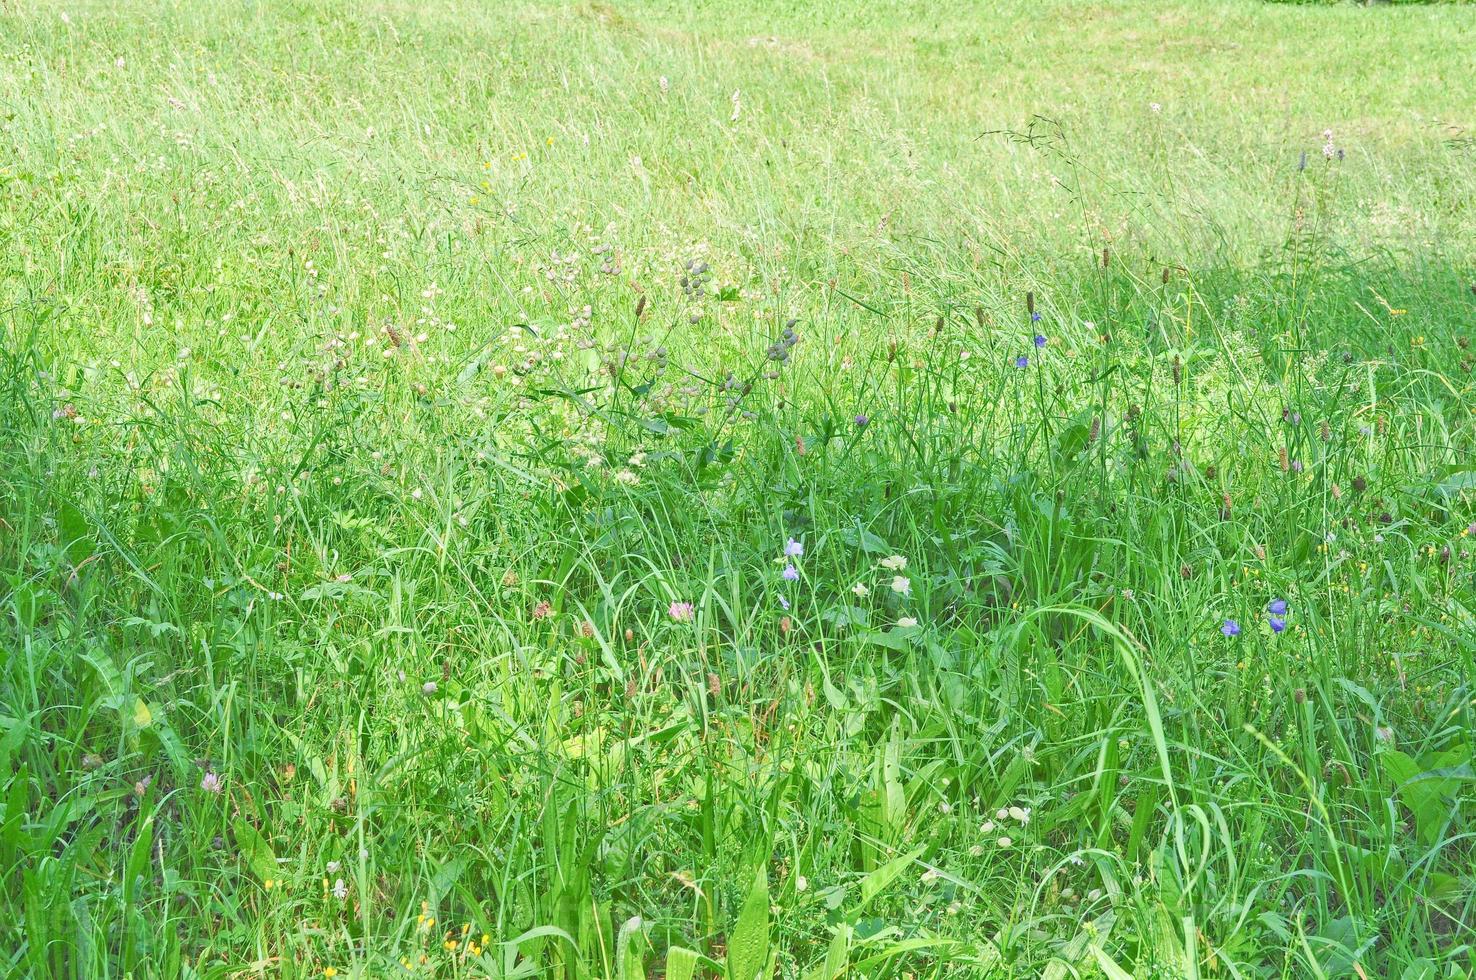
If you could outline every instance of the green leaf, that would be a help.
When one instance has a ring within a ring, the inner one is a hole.
[[[827,954],[823,963],[804,974],[804,980],[835,980],[846,975],[849,958],[850,942],[853,932],[848,924],[842,923],[838,927],[828,948]]]
[[[863,642],[901,653],[906,653],[913,650],[913,644],[911,638],[915,630],[897,628],[889,631],[869,631],[859,636]]]
[[[1450,768],[1440,767],[1428,769],[1405,753],[1390,749],[1381,755],[1387,778],[1393,783],[1396,796],[1414,814],[1417,833],[1423,843],[1432,846],[1438,842],[1453,808],[1453,799],[1459,788],[1460,779],[1452,777]]]
[[[867,627],[869,623],[869,615],[868,611],[860,607],[852,605],[844,605],[825,610],[821,615],[822,620],[826,621],[838,628],[852,626]]]
[[[58,524],[59,540],[68,561],[74,565],[78,565],[93,554],[95,547],[95,542],[92,524],[78,507],[69,502],[62,502],[58,512]]]
[[[727,954],[727,980],[756,980],[765,974],[769,958],[770,931],[768,890],[765,873],[760,869],[757,873],[733,931]]]
[[[274,880],[277,876],[277,864],[274,852],[270,845],[257,829],[244,819],[237,819],[233,825],[236,846],[239,853],[253,873],[264,883]]]
[[[858,526],[842,529],[838,535],[842,543],[854,548],[858,548],[866,553],[879,554],[890,553],[891,549],[884,539]]]
[[[913,864],[926,848],[920,847],[908,853],[895,858],[868,874],[861,882],[859,888],[860,893],[858,901],[851,911],[852,916],[859,912]]]
[[[667,980],[693,980],[700,961],[699,954],[689,949],[681,947],[671,947],[667,952],[665,976]]]
[[[1114,960],[1098,945],[1092,945],[1091,951],[1103,973],[1111,980],[1134,980],[1133,975],[1124,969]]]

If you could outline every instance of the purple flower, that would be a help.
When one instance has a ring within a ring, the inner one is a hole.
[[[800,578],[800,574],[798,570],[794,565],[790,564],[785,567],[782,573],[782,578],[786,581],[796,581]]]
[[[1014,362],[1014,366],[1018,369],[1023,369],[1028,367],[1029,361],[1028,356],[1024,355],[1019,355]]]
[[[1234,637],[1239,635],[1241,631],[1239,624],[1234,619],[1226,619],[1219,631],[1226,637]]]
[[[1269,613],[1276,616],[1283,616],[1286,614],[1288,607],[1286,600],[1278,598],[1273,600],[1269,603],[1267,608]]]
[[[1036,334],[1033,339],[1034,344],[1037,349],[1043,348],[1047,345],[1048,340],[1044,335]]]
[[[784,549],[784,556],[793,558],[802,556],[804,552],[804,547],[802,543],[793,538],[789,538],[786,543]]]
[[[1286,619],[1273,615],[1269,617],[1269,624],[1274,633],[1280,634],[1286,627]]]
[[[864,414],[858,414],[854,419],[854,423],[858,429],[864,429],[869,423],[869,417]]]
[[[788,611],[790,608],[790,603],[788,599],[781,595],[778,600],[783,610]]]
[[[689,622],[693,619],[695,610],[693,604],[689,602],[673,601],[670,605],[668,611],[671,618],[678,622]]]
[[[1041,320],[1041,313],[1032,311],[1030,316],[1032,322],[1037,322]]]
[[[207,771],[202,778],[200,785],[201,790],[212,793],[217,794],[221,793],[223,788],[223,782],[220,776],[212,771]]]

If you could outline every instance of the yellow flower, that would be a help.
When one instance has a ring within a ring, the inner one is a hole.
[[[338,972],[335,967],[329,966],[324,969],[323,974],[326,977],[332,978],[337,976]]]

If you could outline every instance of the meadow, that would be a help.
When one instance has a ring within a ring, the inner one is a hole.
[[[1476,975],[1476,230],[1475,7],[1286,5],[1241,0],[752,1],[0,0],[0,975],[17,977],[916,978],[1465,978]]]

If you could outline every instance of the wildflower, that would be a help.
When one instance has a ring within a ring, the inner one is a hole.
[[[332,978],[337,976],[338,972],[335,967],[329,966],[324,969],[323,975],[328,978]]]
[[[784,549],[785,556],[793,558],[802,556],[804,553],[804,548],[803,544],[795,539],[791,538],[786,541]]]
[[[863,583],[858,582],[851,589],[852,593],[859,598],[866,598],[870,593],[870,588]]]
[[[854,421],[855,426],[859,429],[864,429],[869,423],[869,417],[864,414],[859,414],[855,416]]]
[[[1392,728],[1385,726],[1378,726],[1375,730],[1375,737],[1378,742],[1386,744],[1392,742],[1394,734]]]
[[[333,896],[339,900],[343,900],[347,898],[348,892],[347,886],[345,882],[341,877],[335,880],[332,892]]]
[[[900,617],[897,622],[897,626],[900,628],[909,628],[917,626],[918,620],[913,617]]]
[[[1226,619],[1219,631],[1226,637],[1234,637],[1239,635],[1241,631],[1239,624],[1234,619]]]
[[[1019,355],[1014,362],[1014,366],[1018,369],[1022,369],[1027,368],[1029,364],[1029,358],[1025,355]]]
[[[1273,615],[1269,617],[1269,624],[1273,632],[1279,634],[1286,628],[1286,619]]]
[[[331,861],[327,863],[326,868],[329,873],[337,873],[341,867],[341,863],[338,861]]]
[[[791,607],[789,600],[785,597],[781,595],[778,600],[783,610],[788,611]]]
[[[1269,613],[1276,616],[1285,616],[1288,606],[1284,599],[1278,598],[1273,600],[1269,603],[1267,608]]]
[[[1151,112],[1157,113],[1161,112],[1162,108],[1161,104],[1157,102],[1152,102],[1149,106]]]
[[[212,771],[208,771],[204,774],[199,787],[204,791],[216,794],[221,793],[223,786],[223,782],[219,775]]]
[[[1002,849],[1007,849],[1011,847],[1013,843],[1012,839],[1006,836],[998,838],[997,845]]]
[[[893,555],[881,560],[880,566],[885,569],[895,571],[901,571],[907,569],[907,560],[904,556],[898,555]]]
[[[678,622],[689,622],[693,619],[695,610],[693,604],[689,602],[673,601],[670,605],[668,611],[671,618]]]
[[[1039,322],[1041,319],[1041,314],[1035,310],[1030,313],[1030,318],[1032,322]]]
[[[797,892],[803,892],[807,890],[810,884],[804,875],[797,875],[795,882],[795,888]]]
[[[436,694],[438,690],[438,684],[434,681],[427,681],[422,686],[422,695],[429,696]]]
[[[892,591],[900,595],[905,595],[910,593],[910,582],[908,578],[899,575],[894,577],[890,584]]]
[[[992,821],[984,821],[980,826],[980,832],[986,834],[991,833],[996,829],[996,824]]]
[[[1047,345],[1048,341],[1044,335],[1036,334],[1033,339],[1034,345],[1037,349],[1043,348]]]
[[[1010,818],[1022,824],[1029,823],[1030,813],[1029,808],[1023,808],[1016,806],[1011,806],[1008,810],[1008,814]]]
[[[786,581],[796,581],[800,578],[800,574],[797,568],[793,564],[788,564],[784,569],[780,576]]]

